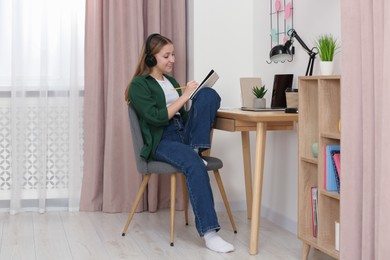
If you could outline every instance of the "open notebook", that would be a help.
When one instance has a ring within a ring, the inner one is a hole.
[[[198,86],[191,95],[190,97],[191,101],[192,99],[201,88],[206,87],[212,87],[219,78],[219,76],[212,68],[211,70],[201,83]]]
[[[252,111],[284,111],[287,106],[286,103],[286,97],[285,92],[287,88],[292,88],[293,74],[278,74],[274,76],[274,82],[272,91],[271,106],[267,106],[266,108],[254,108],[253,103],[254,95],[252,94],[252,90],[253,86],[262,86],[262,82],[261,78],[256,77],[240,78],[241,96],[241,110]]]

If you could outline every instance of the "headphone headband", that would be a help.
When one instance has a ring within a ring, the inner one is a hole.
[[[154,34],[149,35],[146,41],[145,46],[145,52],[147,55],[151,53],[151,45],[150,47],[151,42],[154,37],[159,35],[158,33],[154,33]]]

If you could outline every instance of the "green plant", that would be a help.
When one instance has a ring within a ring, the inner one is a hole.
[[[321,35],[316,39],[315,43],[318,49],[320,58],[323,61],[333,61],[334,56],[339,48],[338,44],[337,39],[330,34],[323,34],[325,35]]]
[[[268,89],[265,89],[265,85],[264,85],[260,88],[256,86],[255,85],[252,89],[252,92],[256,98],[263,98],[266,93]]]

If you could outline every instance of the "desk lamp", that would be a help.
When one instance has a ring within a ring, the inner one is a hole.
[[[312,75],[315,57],[318,53],[318,49],[314,46],[311,50],[308,47],[299,36],[295,30],[294,29],[290,29],[287,34],[290,38],[291,39],[287,40],[285,44],[277,45],[272,48],[270,52],[270,57],[271,61],[276,62],[285,62],[286,60],[291,61],[293,60],[294,50],[294,46],[292,46],[294,38],[299,42],[301,46],[305,49],[309,56],[309,60],[305,76],[310,76]]]

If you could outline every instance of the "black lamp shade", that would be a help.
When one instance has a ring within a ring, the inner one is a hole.
[[[290,48],[291,44],[288,40],[285,45],[277,45],[272,48],[270,52],[270,57],[271,61],[276,62],[283,62],[292,58],[292,56],[289,46]]]

